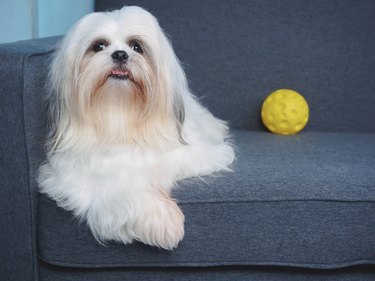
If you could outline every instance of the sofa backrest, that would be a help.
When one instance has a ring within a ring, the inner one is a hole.
[[[263,128],[260,121],[260,108],[265,97],[271,92],[280,88],[291,88],[303,94],[310,105],[310,120],[306,129],[326,131],[342,131],[375,132],[375,1],[371,0],[244,0],[191,0],[187,1],[153,0],[98,0],[95,7],[99,11],[121,7],[125,4],[142,6],[154,14],[170,37],[177,55],[184,64],[191,89],[214,114],[229,121],[232,127],[258,130]]]

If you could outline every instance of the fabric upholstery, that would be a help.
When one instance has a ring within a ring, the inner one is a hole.
[[[103,0],[97,2],[97,10],[119,8],[125,5],[137,5],[146,8],[158,18],[161,25],[170,36],[177,55],[184,64],[191,88],[216,115],[230,121],[231,127],[258,130],[263,127],[259,121],[261,103],[270,92],[280,88],[291,88],[304,95],[310,107],[310,120],[306,128],[314,130],[331,131],[375,132],[375,113],[373,109],[375,102],[375,95],[369,94],[375,92],[375,32],[375,1],[369,0],[281,0],[204,0],[177,1],[161,0]]]
[[[160,250],[137,243],[127,246],[109,243],[108,247],[101,246],[95,241],[86,227],[73,218],[71,214],[57,207],[53,201],[42,197],[40,203],[39,242],[39,253],[43,261],[56,265],[78,267],[192,266],[247,265],[278,265],[317,268],[333,268],[366,263],[375,263],[375,247],[368,247],[375,244],[375,177],[374,173],[375,167],[375,134],[306,133],[296,137],[283,137],[260,132],[238,131],[233,133],[238,149],[238,158],[233,168],[235,172],[182,182],[174,193],[186,217],[186,237],[174,252]]]
[[[44,139],[45,115],[42,115],[41,104],[41,98],[44,93],[44,83],[46,72],[46,59],[37,54],[49,52],[56,39],[47,39],[21,42],[14,44],[6,44],[0,45],[0,93],[1,97],[0,108],[0,181],[0,253],[0,274],[2,280],[32,280],[35,273],[36,254],[35,250],[36,238],[36,200],[35,171],[38,164],[36,162],[41,160],[43,156],[42,144]],[[21,264],[22,270],[19,270]]]
[[[88,280],[93,281],[116,281],[120,280],[141,281],[145,280],[166,281],[226,281],[230,280],[243,281],[335,281],[370,281],[374,280],[374,270],[369,267],[365,267],[347,268],[339,270],[315,270],[275,267],[277,268],[263,267],[234,267],[230,266],[224,267],[194,268],[133,268],[91,269],[81,269],[64,268],[47,265],[44,265],[41,270],[41,281],[67,281],[84,281]]]
[[[238,159],[233,167],[234,172],[205,178],[205,182],[197,180],[185,181],[173,192],[186,216],[186,238],[175,252],[166,252],[136,243],[130,247],[111,243],[106,248],[97,244],[86,227],[45,197],[39,197],[35,180],[38,166],[44,159],[43,145],[46,125],[45,82],[50,58],[58,38],[41,39],[0,45],[0,279],[21,281],[58,280],[150,280],[257,280],[373,280],[375,275],[374,269],[369,267],[336,268],[359,264],[373,264],[375,259],[374,211],[375,183],[374,175],[375,91],[375,35],[374,0],[313,0],[309,1],[289,0],[167,1],[134,0],[124,1],[97,1],[97,10],[136,4],[147,8],[156,16],[171,38],[175,51],[183,63],[192,90],[215,115],[230,121],[238,148]],[[279,88],[291,88],[303,93],[310,106],[310,120],[305,131],[294,137],[282,137],[265,133],[259,117],[261,103],[268,93]],[[315,269],[294,269],[298,266]]]

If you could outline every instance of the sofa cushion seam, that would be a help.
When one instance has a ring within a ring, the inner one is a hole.
[[[314,199],[288,199],[262,200],[264,199],[256,200],[229,200],[223,201],[225,200],[217,201],[191,201],[193,202],[185,201],[179,201],[177,198],[178,205],[186,205],[207,204],[231,204],[252,203],[276,203],[297,202],[324,202],[345,203],[375,203],[375,200],[361,200],[355,199],[357,200],[331,199],[318,199],[312,198]]]
[[[335,268],[344,267],[356,264],[375,263],[375,259],[357,259],[348,261],[344,261],[336,263],[315,263],[317,262],[311,263],[308,262],[304,263],[293,262],[274,261],[268,260],[258,261],[254,260],[234,261],[209,261],[211,262],[197,261],[191,262],[181,261],[172,263],[158,262],[127,262],[123,264],[113,263],[84,263],[74,262],[72,263],[64,261],[58,260],[52,260],[39,255],[39,258],[43,261],[50,264],[70,266],[73,267],[74,265],[81,266],[110,267],[129,267],[129,265],[138,266],[140,267],[151,266],[149,267],[163,265],[180,266],[178,265],[193,266],[194,264],[198,264],[205,265],[212,264],[212,266],[219,264],[222,265],[252,265],[256,264],[273,265],[281,264],[286,265],[291,264],[289,265],[304,267],[323,266],[325,265],[330,268]]]
[[[25,71],[26,65],[28,61],[31,57],[36,56],[46,55],[54,51],[53,50],[49,50],[44,52],[26,53],[22,55],[22,66],[21,73],[22,77],[21,81],[22,109],[22,122],[24,138],[25,147],[25,154],[27,166],[27,175],[28,197],[30,204],[29,210],[30,222],[30,227],[31,231],[30,235],[31,243],[31,258],[30,256],[34,277],[34,279],[38,278],[38,274],[36,264],[37,260],[33,257],[37,257],[37,248],[36,244],[37,236],[36,230],[37,226],[33,224],[34,220],[32,219],[37,218],[37,214],[34,214],[34,210],[38,207],[34,205],[31,186],[32,182],[30,158],[30,155],[26,130],[25,102]]]

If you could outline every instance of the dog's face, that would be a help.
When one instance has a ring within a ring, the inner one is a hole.
[[[158,81],[161,69],[166,61],[159,61],[163,51],[163,41],[158,38],[160,31],[157,23],[153,17],[143,10],[131,8],[127,8],[116,12],[115,14],[92,14],[83,19],[77,28],[76,33],[73,37],[79,39],[83,50],[81,51],[83,58],[77,70],[80,72],[79,91],[82,92],[87,90],[86,83],[94,85],[86,95],[90,97],[92,102],[101,93],[105,95],[118,92],[122,95],[126,95],[134,100],[138,99],[142,102],[138,106],[145,106],[146,101],[153,98],[154,94],[155,86],[162,81]]]
[[[165,134],[169,127],[173,126],[179,136],[184,117],[184,112],[181,92],[187,89],[186,78],[169,42],[159,26],[157,20],[149,13],[139,7],[126,7],[120,10],[109,13],[93,13],[80,20],[69,32],[64,39],[57,53],[52,66],[50,79],[52,88],[56,96],[54,109],[58,114],[59,121],[69,120],[61,123],[65,131],[68,123],[70,127],[79,126],[78,130],[83,131],[89,127],[94,128],[97,134],[108,141],[115,139],[120,142],[125,142],[140,137],[145,141],[153,134]]]

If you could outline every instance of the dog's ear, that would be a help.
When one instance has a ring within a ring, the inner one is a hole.
[[[176,123],[179,140],[182,144],[187,144],[182,135],[182,127],[185,120],[185,107],[183,99],[178,93],[175,93],[174,96],[173,107],[173,111]]]
[[[185,73],[178,58],[177,57],[171,43],[160,27],[160,52],[157,54],[163,58],[159,61],[161,65],[159,69],[159,77],[163,77],[164,88],[167,93],[167,104],[170,106],[169,113],[172,114],[175,122],[179,140],[183,144],[187,144],[183,137],[183,125],[185,121],[185,96],[190,95],[190,91],[188,87],[188,84]]]

